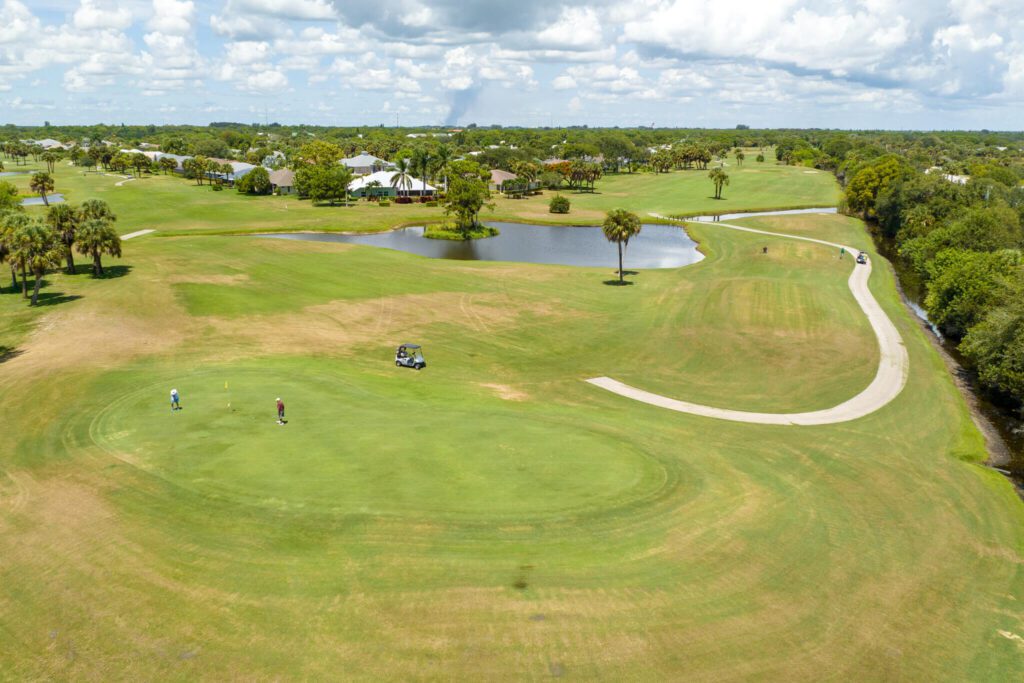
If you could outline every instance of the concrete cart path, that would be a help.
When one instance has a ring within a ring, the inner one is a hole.
[[[145,229],[122,235],[120,240],[127,240],[146,235],[156,231],[153,229]]]
[[[748,423],[782,425],[818,425],[838,423],[857,419],[878,410],[896,398],[906,384],[909,370],[909,357],[900,334],[871,293],[868,285],[871,269],[870,259],[866,265],[856,265],[848,280],[848,285],[855,299],[867,317],[878,341],[880,352],[879,367],[873,380],[865,390],[845,402],[827,409],[798,413],[768,413],[740,411],[685,402],[635,388],[608,377],[598,377],[585,380],[594,385],[628,398],[671,410],[713,418]],[[821,244],[836,249],[844,248],[853,256],[858,250],[848,246],[808,237],[771,232],[724,223],[700,223],[736,230]],[[651,214],[657,218],[673,220],[656,214]]]

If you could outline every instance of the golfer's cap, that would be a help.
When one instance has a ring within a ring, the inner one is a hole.
[[[281,400],[279,396],[276,400],[279,401]]]

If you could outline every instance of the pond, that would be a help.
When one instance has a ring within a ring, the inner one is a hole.
[[[30,197],[26,198],[21,201],[21,206],[31,206],[44,205],[44,202],[42,198],[37,196],[38,197]],[[47,195],[47,200],[51,205],[63,203],[65,200],[63,195],[59,193]]]
[[[531,225],[515,223],[487,222],[501,231],[496,237],[464,241],[439,240],[423,238],[424,227],[412,227],[374,234],[292,233],[263,235],[271,238],[352,243],[392,249],[434,258],[461,260],[500,261],[595,267],[617,267],[617,248],[607,241],[600,227],[574,227]],[[674,268],[695,263],[703,259],[695,243],[681,227],[673,225],[644,224],[640,234],[630,241],[625,253],[625,268]]]

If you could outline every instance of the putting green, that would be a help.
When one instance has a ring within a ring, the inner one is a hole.
[[[92,439],[130,463],[207,497],[277,508],[341,514],[411,515],[531,519],[600,509],[606,512],[650,495],[667,482],[663,466],[634,447],[624,447],[621,440],[579,423],[535,414],[526,419],[514,408],[489,415],[485,424],[475,418],[472,405],[451,405],[431,390],[427,373],[395,368],[388,374],[371,377],[333,370],[328,362],[317,375],[291,367],[285,361],[254,369],[223,368],[149,384],[112,400],[90,426]],[[279,394],[286,402],[288,423],[277,425],[274,400]],[[181,391],[183,411],[170,412],[168,386]],[[582,468],[588,471],[586,479],[577,476]]]

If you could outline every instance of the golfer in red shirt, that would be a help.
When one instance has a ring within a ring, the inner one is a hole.
[[[285,413],[285,406],[281,398],[277,398],[276,403],[278,418],[278,422],[283,424]]]

